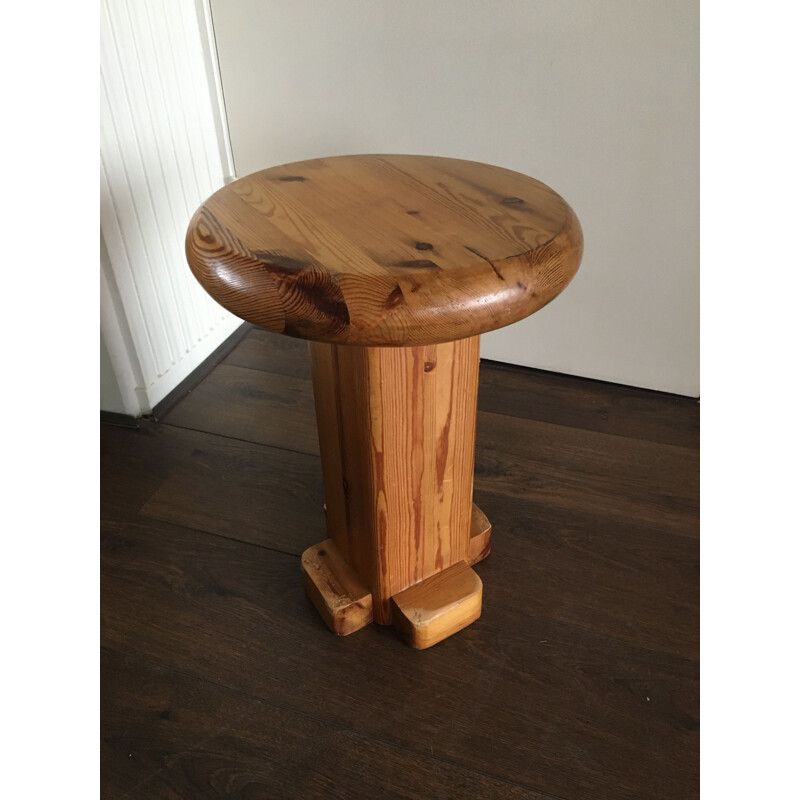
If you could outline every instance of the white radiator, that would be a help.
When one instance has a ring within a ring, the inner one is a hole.
[[[101,234],[105,251],[101,260],[101,329],[128,413],[147,413],[242,323],[206,296],[189,271],[184,254],[184,236],[189,219],[198,205],[233,173],[226,133],[206,1],[186,0],[103,0],[101,7]]]

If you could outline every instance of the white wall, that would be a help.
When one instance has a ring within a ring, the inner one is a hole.
[[[136,415],[149,412],[242,323],[206,296],[191,274],[184,255],[184,236],[190,217],[205,198],[222,185],[229,169],[214,91],[215,64],[209,67],[206,60],[210,53],[203,3],[192,0],[105,0],[101,4],[101,388],[101,409]]]
[[[101,410],[115,413],[128,414],[129,410],[126,405],[114,371],[114,367],[102,332],[101,330],[100,345],[100,388]]]
[[[535,176],[563,195],[579,215],[585,234],[585,261],[571,286],[554,303],[527,320],[483,337],[483,357],[694,396],[699,392],[699,0],[403,0],[351,0],[342,4],[315,0],[211,0],[232,147],[237,176],[277,164],[319,156],[364,152],[444,155],[494,163]]]

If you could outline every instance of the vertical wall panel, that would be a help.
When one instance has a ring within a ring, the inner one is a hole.
[[[190,274],[184,255],[184,235],[191,214],[208,195],[224,184],[226,178],[216,120],[222,117],[208,79],[201,37],[209,35],[204,23],[199,22],[195,0],[103,0],[101,11],[101,230],[109,255],[103,279],[116,308],[122,310],[120,324],[128,327],[127,348],[109,348],[112,353],[127,352],[142,383],[134,389],[142,412],[146,413],[241,324],[206,295]],[[106,339],[116,334],[103,329]]]

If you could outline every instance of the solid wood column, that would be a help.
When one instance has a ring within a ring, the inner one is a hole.
[[[371,596],[374,620],[382,625],[393,622],[391,597],[459,563],[472,564],[470,534],[473,523],[472,498],[479,353],[479,336],[437,345],[406,347],[361,347],[311,342],[312,369],[326,499],[328,534],[336,552]],[[312,553],[316,563],[327,554],[324,546]]]

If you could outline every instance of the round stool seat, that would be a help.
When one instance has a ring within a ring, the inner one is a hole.
[[[544,183],[507,169],[458,159],[403,155],[357,155],[310,160],[264,170],[237,180],[213,194],[198,210],[189,224],[186,242],[187,260],[197,280],[216,301],[242,319],[279,333],[332,344],[410,346],[450,342],[497,329],[528,316],[557,296],[576,273],[582,256],[583,240],[579,222],[568,204]]]

